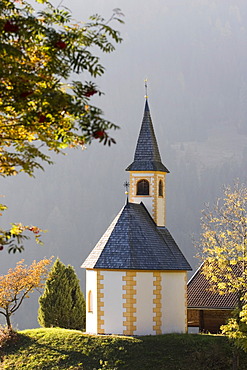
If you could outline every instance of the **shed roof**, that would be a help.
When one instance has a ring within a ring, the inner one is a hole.
[[[134,157],[134,161],[126,168],[126,171],[156,171],[165,172],[169,173],[169,171],[162,163],[157,142],[155,135],[151,117],[148,102],[146,98],[146,100],[143,119],[138,139]]]
[[[127,203],[119,213],[83,264],[82,267],[96,269],[124,269],[147,270],[191,270],[190,266],[166,227],[157,227],[147,210],[143,204]]]
[[[238,298],[236,293],[230,293],[221,295],[217,292],[213,292],[210,288],[210,283],[202,272],[202,264],[199,269],[195,273],[189,281],[187,288],[187,296],[188,308],[207,309],[233,309],[236,307]],[[235,270],[237,267],[235,265]]]

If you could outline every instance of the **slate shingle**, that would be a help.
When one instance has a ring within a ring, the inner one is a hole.
[[[142,123],[141,128],[138,139],[133,162],[126,169],[126,171],[156,171],[165,172],[169,173],[169,171],[162,163],[158,147],[157,141],[155,135],[148,104],[148,102],[146,99],[144,114]]]
[[[164,227],[157,227],[147,210],[143,204],[127,203],[119,213],[83,264],[82,267],[87,268],[112,269],[158,270],[191,270],[190,266],[167,229]]]

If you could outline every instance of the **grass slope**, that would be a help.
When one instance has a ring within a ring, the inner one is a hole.
[[[43,370],[68,369],[99,370],[103,369],[114,370],[120,369],[137,370],[167,369],[172,370],[206,369],[225,370],[232,369],[232,349],[225,337],[209,335],[184,335],[174,334],[155,336],[146,336],[137,338],[116,336],[93,336],[84,334],[79,331],[54,328],[50,329],[38,329],[26,330],[19,332],[19,339],[17,343],[6,348],[1,358],[0,369],[28,369]],[[240,369],[247,369],[247,354],[240,353]]]

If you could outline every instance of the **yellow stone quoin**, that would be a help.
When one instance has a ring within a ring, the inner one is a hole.
[[[153,328],[157,335],[162,333],[162,308],[161,281],[161,273],[159,272],[154,272],[153,274],[154,278],[155,278],[153,282],[154,288],[153,293],[155,298],[153,300],[154,307],[153,308],[153,319],[154,323]]]
[[[126,311],[122,313],[125,319],[123,322],[123,325],[125,328],[123,332],[124,335],[133,335],[135,330],[136,330],[136,297],[136,272],[134,271],[126,271],[126,275],[122,277],[123,282],[125,282],[125,283],[122,288],[125,292],[122,296],[125,301],[123,304],[123,307]]]
[[[103,284],[104,277],[98,269],[97,274],[97,327],[98,329],[97,330],[99,334],[104,334],[104,330],[102,327],[104,324],[104,294],[102,291],[102,290],[104,287],[104,282]]]

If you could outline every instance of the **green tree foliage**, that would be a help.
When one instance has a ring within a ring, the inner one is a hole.
[[[32,176],[36,168],[43,169],[42,162],[52,164],[49,151],[57,153],[68,147],[79,147],[83,148],[86,143],[90,144],[93,139],[109,145],[115,142],[108,134],[108,129],[117,129],[116,125],[104,119],[102,110],[90,104],[91,96],[103,94],[91,79],[104,74],[104,69],[96,52],[97,48],[104,53],[109,53],[113,51],[116,43],[122,42],[119,32],[110,27],[110,22],[115,21],[122,22],[120,13],[118,9],[114,10],[113,14],[108,21],[98,15],[92,16],[87,23],[80,23],[73,20],[70,11],[61,7],[55,7],[47,0],[36,0],[40,6],[40,10],[36,11],[26,0],[0,0],[0,163],[0,176],[9,176],[24,172]],[[14,223],[8,230],[0,229],[0,251],[7,245],[9,252],[23,251],[23,241],[29,238],[26,231],[30,231],[35,234],[36,241],[40,243],[39,236],[40,229],[34,226],[26,226],[20,223]],[[6,205],[0,204],[0,212],[6,209]],[[72,81],[73,76],[78,76],[78,80]],[[89,81],[84,80],[89,77]]]
[[[231,338],[237,339],[235,343],[239,345],[247,351],[247,187],[243,184],[236,183],[232,188],[229,186],[224,189],[224,197],[218,200],[212,209],[208,207],[203,211],[201,240],[197,243],[200,250],[198,254],[204,262],[203,267],[203,272],[205,276],[210,282],[211,288],[221,294],[236,293],[238,300],[236,309],[229,321],[228,325],[222,327],[222,331]]]
[[[36,12],[27,1],[1,0],[0,5],[0,163],[0,174],[4,176],[16,174],[22,170],[32,176],[35,168],[42,168],[41,162],[52,163],[45,147],[58,153],[66,147],[79,147],[96,139],[110,145],[115,140],[108,136],[107,130],[118,127],[104,119],[100,109],[90,104],[90,99],[94,94],[102,95],[100,91],[93,81],[85,82],[85,78],[94,78],[104,73],[104,68],[95,52],[98,47],[104,54],[114,51],[114,44],[121,41],[119,32],[110,27],[109,22],[115,20],[119,21],[119,11],[115,10],[109,21],[98,15],[92,16],[88,23],[79,23],[73,20],[69,10],[59,7],[54,7],[48,0],[36,0],[42,4],[42,10]],[[73,75],[80,75],[80,79],[70,82]]]
[[[236,308],[233,312],[231,317],[226,324],[221,326],[222,333],[226,335],[240,348],[247,352],[247,298],[247,294],[245,294],[242,299],[243,303],[243,304],[241,309]]]
[[[83,294],[80,289],[80,284],[72,265],[65,266],[58,258],[49,273],[48,277],[46,281],[44,293],[39,300],[38,320],[41,326],[46,327],[58,327],[70,329],[76,329],[81,330],[85,329],[85,300]]]

